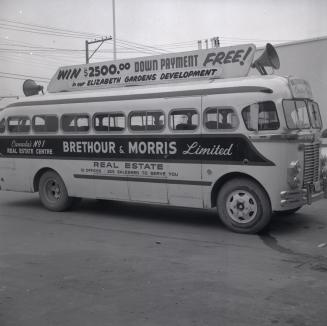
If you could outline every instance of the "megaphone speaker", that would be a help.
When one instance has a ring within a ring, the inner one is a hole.
[[[23,86],[23,92],[25,96],[30,96],[37,95],[41,90],[43,94],[43,86],[39,85],[36,84],[34,80],[28,79],[24,81]]]
[[[264,51],[259,58],[255,60],[255,61],[252,65],[253,68],[257,68],[257,69],[261,74],[266,75],[267,73],[264,67],[271,67],[274,69],[279,69],[280,67],[280,61],[277,53],[274,47],[269,43],[267,43]]]

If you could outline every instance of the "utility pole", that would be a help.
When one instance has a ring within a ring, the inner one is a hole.
[[[90,59],[92,58],[92,57],[105,41],[112,40],[112,37],[111,36],[107,37],[104,37],[98,40],[96,39],[92,41],[91,41],[86,40],[85,43],[86,63],[87,64],[88,64]],[[89,44],[100,43],[100,45],[95,49],[91,55],[89,55]]]
[[[212,39],[211,37],[212,48],[216,47],[220,47],[220,42],[219,37],[213,37]]]
[[[211,48],[220,47],[220,41],[219,37],[214,37],[210,39],[211,43]],[[198,41],[198,49],[201,50],[202,48],[202,40],[198,40],[197,43]],[[209,48],[208,39],[206,39],[204,40],[205,46],[206,50],[207,49]]]
[[[112,4],[113,18],[113,53],[114,59],[116,62],[117,57],[116,44],[116,27],[115,10],[115,0],[112,0]]]

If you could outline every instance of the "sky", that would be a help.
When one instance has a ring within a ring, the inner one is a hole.
[[[297,40],[327,36],[327,1],[322,0],[153,0],[115,0],[117,52],[117,59],[164,53],[197,50],[197,41],[219,36],[221,47],[251,42],[260,47],[268,42],[275,44]],[[0,0],[0,107],[8,100],[1,100],[1,96],[22,96],[22,85],[25,79],[33,78],[46,89],[48,81],[54,74],[59,66],[85,63],[85,40],[93,40],[97,37],[113,35],[112,0],[27,0]],[[97,53],[92,57],[90,62],[113,60],[112,41],[106,41]],[[96,45],[90,45],[90,50],[95,49]]]

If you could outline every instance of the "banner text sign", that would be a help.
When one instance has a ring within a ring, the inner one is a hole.
[[[126,59],[81,65],[68,66],[60,67],[51,80],[48,86],[48,92],[53,93],[65,91],[73,91],[91,89],[109,88],[130,85],[152,84],[174,82],[182,82],[200,79],[223,78],[243,77],[248,74],[256,49],[254,44],[246,44],[231,47],[215,48],[185,52],[143,57],[139,58]]]

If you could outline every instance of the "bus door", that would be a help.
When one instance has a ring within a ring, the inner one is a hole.
[[[168,156],[167,164],[168,174],[167,184],[168,190],[169,203],[176,206],[199,207],[203,207],[203,201],[201,179],[201,159],[192,153],[192,148],[198,143],[201,136],[201,97],[186,97],[172,98],[167,100],[169,109],[170,109],[168,118],[170,131],[169,138],[176,142],[177,154]]]
[[[130,150],[133,155],[133,161],[126,162],[130,174],[128,176],[128,185],[130,200],[137,201],[168,204],[167,185],[167,165],[164,160],[165,156],[167,137],[167,126],[165,114],[165,99],[143,99],[139,101],[134,100],[132,104],[133,110],[129,114],[128,120],[131,133],[130,140]]]

